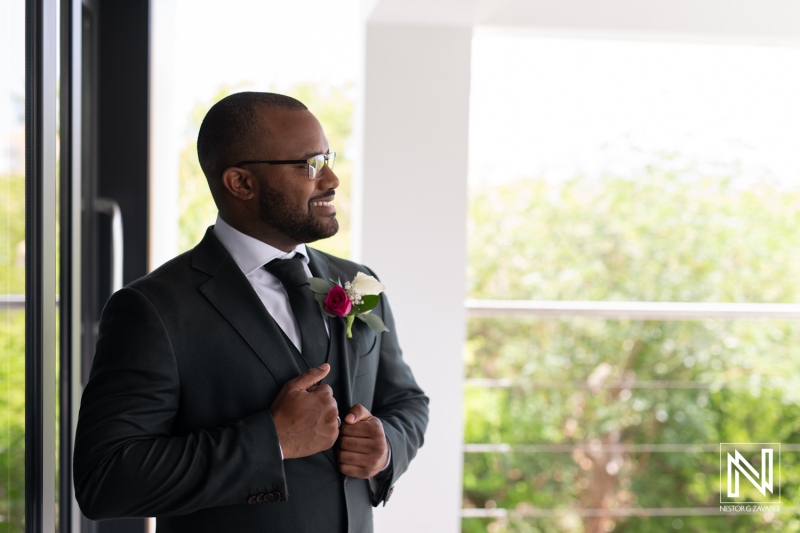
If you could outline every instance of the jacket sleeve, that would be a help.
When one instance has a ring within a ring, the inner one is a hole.
[[[91,519],[182,514],[209,507],[234,504],[258,502],[284,500],[289,497],[275,427],[268,409],[219,427],[199,430],[181,435],[172,435],[173,422],[180,406],[180,381],[176,359],[167,330],[156,308],[144,294],[134,288],[125,288],[113,295],[103,311],[95,356],[89,381],[83,393],[76,435],[74,457],[74,477],[76,497],[84,514]]]
[[[428,420],[428,398],[417,384],[409,367],[403,359],[397,336],[396,328],[392,312],[386,296],[382,293],[380,309],[375,309],[380,313],[388,331],[380,334],[380,356],[372,410],[372,414],[382,421],[385,433],[391,448],[391,462],[389,468],[371,480],[372,505],[376,506],[387,501],[396,481],[407,469],[409,464],[423,443]]]

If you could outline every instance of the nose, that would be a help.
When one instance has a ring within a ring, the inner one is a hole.
[[[333,170],[333,169],[326,165],[323,169],[322,174],[318,180],[318,188],[322,190],[326,190],[335,189],[339,186],[340,182],[338,177]]]

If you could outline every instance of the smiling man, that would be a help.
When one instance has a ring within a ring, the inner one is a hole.
[[[348,339],[344,318],[324,314],[311,293],[308,277],[352,281],[359,272],[374,275],[367,267],[325,254],[305,245],[337,233],[335,159],[319,122],[298,100],[278,94],[245,92],[232,95],[214,105],[203,120],[198,139],[199,158],[220,215],[198,246],[114,294],[103,311],[91,376],[82,399],[75,446],[74,473],[76,495],[84,513],[92,519],[156,515],[158,532],[372,532],[372,507],[388,500],[394,483],[421,447],[428,417],[428,401],[402,358],[389,305],[383,294],[373,312],[389,331],[378,332],[357,320]]]

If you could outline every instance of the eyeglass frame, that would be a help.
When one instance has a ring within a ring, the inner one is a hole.
[[[272,165],[285,164],[304,164],[308,165],[308,179],[318,179],[321,175],[323,169],[311,171],[314,167],[308,162],[312,159],[318,159],[321,155],[324,159],[323,168],[328,167],[332,169],[336,158],[336,152],[335,151],[325,154],[317,154],[306,159],[286,160],[247,160],[241,161],[232,166],[239,167],[243,165],[254,164],[268,164]],[[334,163],[328,164],[332,159]]]

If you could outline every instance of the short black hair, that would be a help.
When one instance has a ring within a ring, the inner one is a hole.
[[[263,92],[241,92],[227,96],[212,106],[203,119],[198,135],[197,146],[199,162],[212,190],[212,195],[215,191],[215,180],[219,180],[223,170],[236,162],[227,160],[236,147],[247,143],[256,133],[256,120],[258,110],[265,108],[293,110],[307,110],[306,106],[297,99],[282,94]]]

